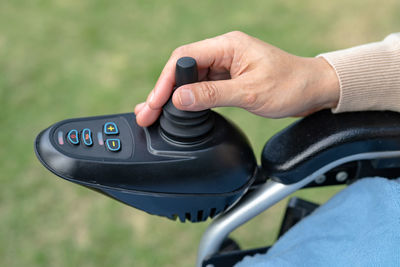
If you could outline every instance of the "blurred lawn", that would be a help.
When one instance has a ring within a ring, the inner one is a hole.
[[[183,224],[151,216],[123,205],[101,195],[57,178],[41,166],[34,156],[33,141],[38,132],[52,123],[66,118],[132,111],[135,104],[143,100],[154,84],[171,51],[177,46],[221,34],[233,30],[241,30],[298,55],[311,56],[323,52],[381,39],[391,32],[400,31],[399,0],[381,1],[344,0],[332,1],[304,0],[300,1],[265,1],[259,0],[237,1],[206,1],[58,0],[0,1],[0,142],[0,266],[193,266],[198,242],[207,224]],[[260,118],[238,109],[226,108],[218,110],[237,123],[248,135],[258,156],[266,139],[293,120],[273,120]],[[275,237],[285,201],[235,232],[234,236],[246,248],[272,243]],[[329,188],[320,191],[306,190],[297,194],[323,203],[340,188]]]

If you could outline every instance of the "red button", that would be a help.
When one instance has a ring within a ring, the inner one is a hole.
[[[91,133],[90,129],[86,128],[82,131],[83,143],[87,146],[91,146],[93,143],[91,135]]]
[[[78,131],[75,129],[71,130],[70,130],[67,136],[68,141],[72,144],[77,145],[79,144]]]

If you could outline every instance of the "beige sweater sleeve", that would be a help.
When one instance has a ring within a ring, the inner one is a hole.
[[[335,113],[351,111],[376,110],[390,110],[400,112],[400,33],[396,33],[388,36],[382,41],[363,45],[347,49],[317,55],[323,57],[335,70],[339,80],[340,88],[340,98],[337,107],[331,110]]]

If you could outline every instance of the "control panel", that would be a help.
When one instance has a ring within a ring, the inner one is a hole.
[[[53,131],[53,142],[63,153],[70,154],[76,157],[103,158],[118,159],[127,159],[133,157],[134,145],[135,145],[132,126],[130,126],[126,118],[122,116],[115,116],[115,117],[92,119],[81,119],[65,121],[55,127]]]
[[[71,119],[56,123],[39,133],[35,141],[35,152],[41,163],[53,173],[66,180],[94,189],[122,202],[150,213],[174,219],[178,218],[182,221],[188,220],[194,222],[203,221],[226,210],[238,200],[248,189],[254,180],[258,170],[254,154],[247,139],[237,127],[220,115],[210,110],[195,112],[179,111],[169,99],[159,120],[149,127],[143,128],[137,124],[135,114],[130,113]],[[198,81],[196,60],[186,57],[178,60],[176,64],[176,86]]]

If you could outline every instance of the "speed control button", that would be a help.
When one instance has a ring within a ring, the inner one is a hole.
[[[86,128],[82,131],[82,137],[83,143],[87,146],[92,146],[93,142],[92,139],[92,135],[90,129]]]
[[[107,138],[106,143],[108,150],[113,151],[111,152],[116,152],[120,150],[121,148],[121,144],[120,139],[108,139]]]
[[[67,138],[70,143],[74,145],[78,145],[79,143],[78,131],[75,129],[71,130],[70,130],[67,135]]]
[[[107,122],[106,124],[105,122],[104,129],[104,133],[107,135],[114,135],[119,133],[117,125],[113,122]]]

